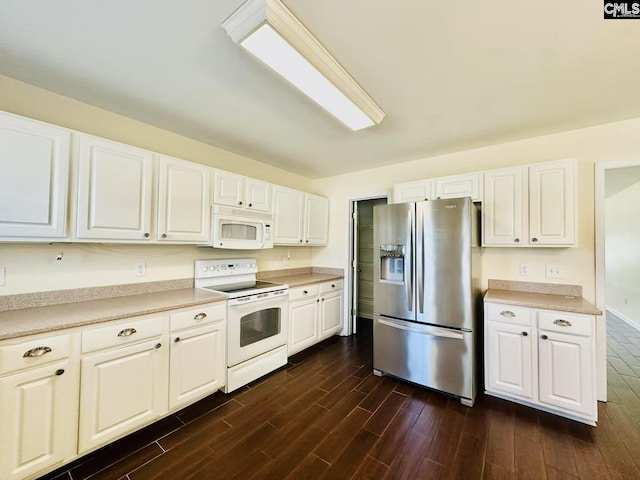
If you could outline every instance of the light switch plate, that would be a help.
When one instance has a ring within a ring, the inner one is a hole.
[[[520,276],[525,277],[529,275],[529,265],[527,264],[520,264],[519,269],[520,267]]]
[[[134,264],[134,269],[136,277],[137,276],[145,276],[146,274],[146,264],[145,262],[142,262]]]
[[[549,278],[557,278],[561,279],[565,277],[565,273],[564,266],[558,265],[546,265],[546,277]]]

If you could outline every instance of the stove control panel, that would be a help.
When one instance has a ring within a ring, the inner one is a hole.
[[[237,275],[255,274],[258,270],[256,259],[243,259],[226,259],[204,260],[195,260],[195,279],[210,278],[225,277]]]

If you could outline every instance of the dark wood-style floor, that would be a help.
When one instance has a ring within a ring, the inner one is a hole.
[[[290,365],[231,395],[217,393],[143,430],[102,449],[45,478],[106,480],[197,479],[483,479],[640,479],[640,333],[614,318],[609,325],[609,404],[599,404],[599,425],[595,428],[480,394],[474,408],[463,407],[454,399],[389,378],[372,376],[372,346],[370,330],[350,338],[335,338],[290,359]]]

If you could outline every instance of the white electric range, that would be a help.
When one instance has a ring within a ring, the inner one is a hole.
[[[224,392],[228,393],[282,366],[287,364],[288,285],[261,281],[256,279],[257,269],[257,259],[244,259],[224,260],[195,260],[195,287],[227,295],[227,376]]]

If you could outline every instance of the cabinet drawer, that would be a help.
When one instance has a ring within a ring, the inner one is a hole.
[[[289,301],[291,302],[307,298],[313,297],[318,295],[320,291],[320,284],[312,284],[301,287],[294,288],[289,290]]]
[[[103,327],[82,332],[82,353],[85,353],[114,346],[130,344],[153,337],[159,336],[163,333],[165,316],[156,316],[140,319],[132,319]]]
[[[528,308],[511,305],[488,303],[486,305],[487,320],[494,321],[508,322],[513,324],[526,325],[531,325],[531,310]]]
[[[171,331],[181,330],[181,329],[210,324],[215,322],[224,321],[226,318],[226,302],[222,301],[212,305],[205,305],[180,312],[170,314],[170,327]]]
[[[583,315],[557,311],[538,311],[538,328],[541,330],[554,331],[569,334],[585,336],[592,336],[594,333],[594,317],[590,315]]]
[[[59,335],[51,337],[34,339],[15,344],[0,347],[0,374],[6,373],[45,364],[49,362],[68,357],[71,351],[71,335]]]
[[[320,284],[320,292],[321,294],[326,293],[337,291],[342,291],[343,287],[343,280],[341,279],[337,280]]]

